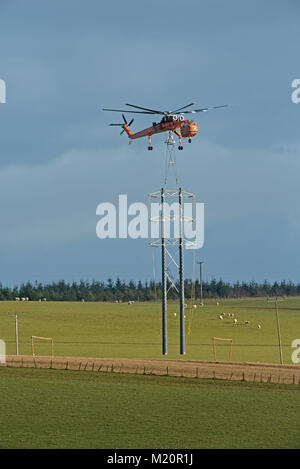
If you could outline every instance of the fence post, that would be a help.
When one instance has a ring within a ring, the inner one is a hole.
[[[102,366],[102,364],[100,364],[100,366],[98,368],[98,372],[101,370]]]
[[[197,366],[196,371],[196,378],[199,378],[199,370]]]
[[[168,377],[168,365],[166,368],[166,374]]]

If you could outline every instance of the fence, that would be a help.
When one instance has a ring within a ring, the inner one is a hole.
[[[52,369],[62,370],[87,371],[113,373],[129,373],[141,375],[171,376],[175,377],[198,378],[205,378],[217,380],[221,379],[225,380],[270,383],[300,384],[300,367],[289,365],[285,366],[281,365],[260,365],[248,363],[208,362],[188,362],[172,360],[167,361],[157,360],[111,359],[101,359],[97,358],[93,359],[72,357],[54,357],[8,356],[5,363],[0,366],[13,367],[22,367]]]

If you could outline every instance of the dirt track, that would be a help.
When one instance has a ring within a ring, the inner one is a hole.
[[[265,382],[275,382],[300,384],[300,366],[294,365],[265,364],[261,363],[215,362],[162,359],[153,360],[149,359],[109,358],[69,357],[34,357],[26,355],[10,355],[6,357],[6,366],[47,368],[60,369],[122,372],[127,373],[146,374],[209,378],[252,381]]]

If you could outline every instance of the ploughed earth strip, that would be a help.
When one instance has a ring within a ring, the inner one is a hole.
[[[260,363],[236,362],[218,362],[164,359],[145,359],[123,358],[100,358],[78,357],[73,356],[67,357],[32,356],[26,355],[6,355],[6,362],[0,366],[48,368],[86,371],[127,373],[178,376],[186,377],[252,381],[259,382],[287,383],[300,384],[300,365],[287,365]]]

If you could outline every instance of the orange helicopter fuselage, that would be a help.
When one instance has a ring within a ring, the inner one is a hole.
[[[180,135],[184,138],[190,138],[196,136],[198,131],[198,127],[193,120],[167,120],[167,118],[163,118],[161,122],[157,123],[153,122],[153,125],[141,131],[134,133],[132,133],[127,125],[124,125],[124,128],[129,138],[133,140],[144,137],[150,137],[153,135],[168,131],[172,131]]]

